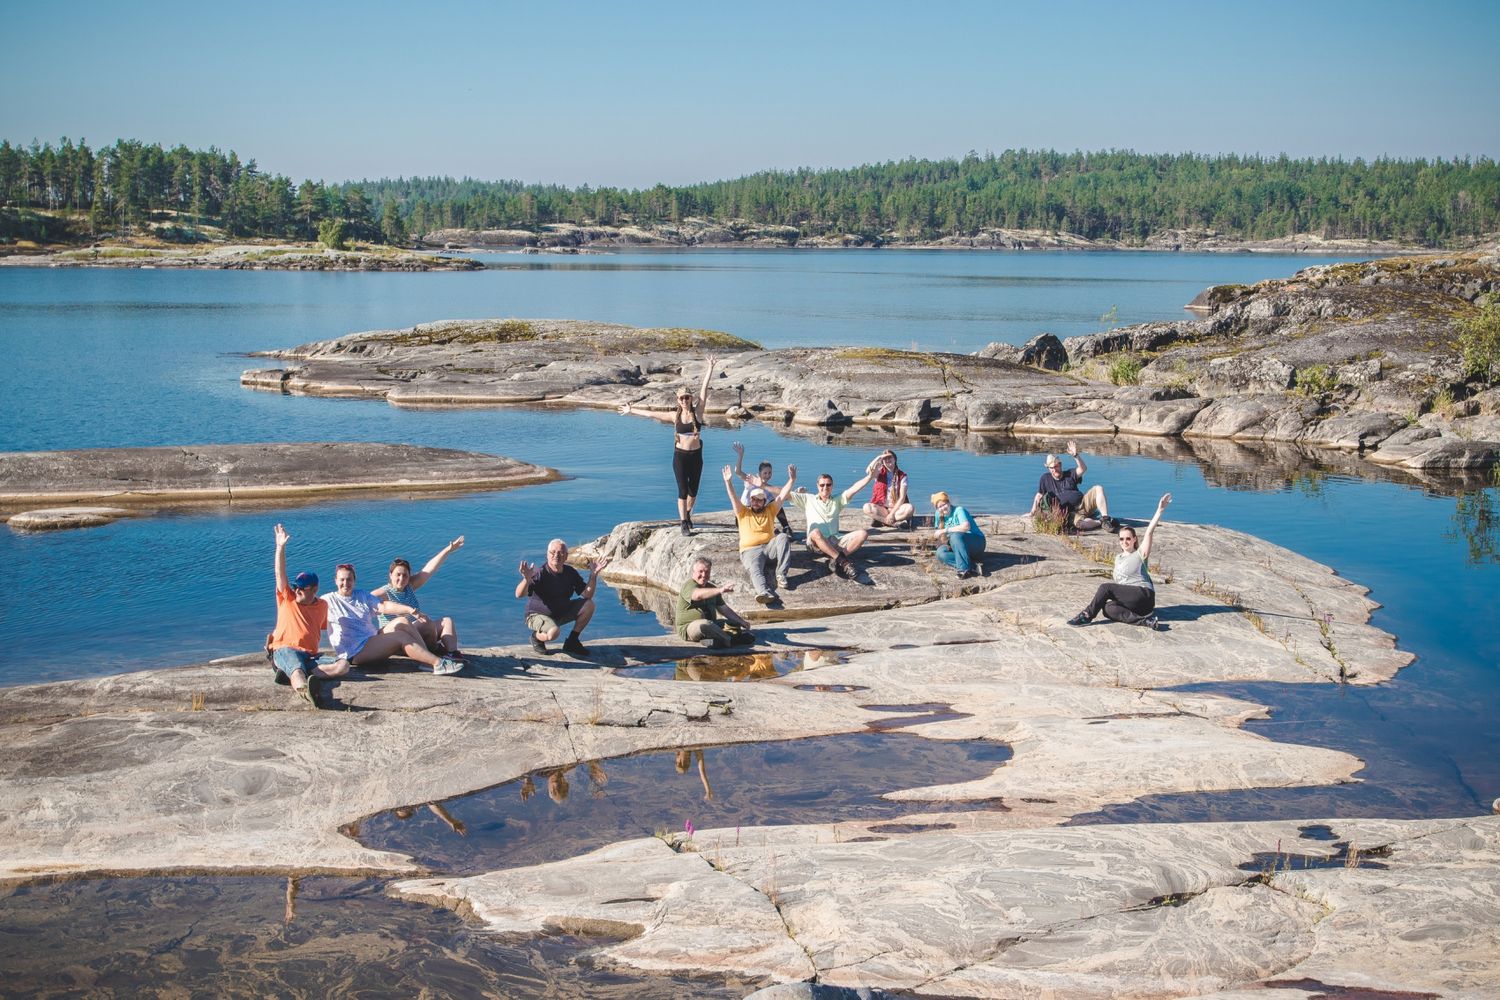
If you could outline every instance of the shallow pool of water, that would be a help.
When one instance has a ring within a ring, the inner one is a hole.
[[[371,816],[345,830],[366,846],[408,854],[435,871],[464,874],[561,860],[623,839],[682,832],[689,822],[697,829],[831,823],[905,816],[913,813],[1000,808],[993,801],[939,806],[882,799],[882,793],[910,787],[971,780],[988,775],[1012,756],[1008,745],[987,740],[935,741],[908,734],[868,732],[770,743],[747,743],[656,751],[542,771],[480,792],[432,804],[416,805]],[[928,712],[907,721],[929,721],[942,715]]]

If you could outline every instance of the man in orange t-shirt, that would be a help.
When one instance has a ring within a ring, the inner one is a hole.
[[[317,669],[321,634],[328,626],[328,607],[318,596],[318,579],[316,574],[305,571],[288,581],[285,565],[285,548],[291,537],[279,522],[275,527],[275,565],[277,622],[268,644],[276,670],[285,676],[295,692],[313,708],[317,708],[316,683],[331,675]]]

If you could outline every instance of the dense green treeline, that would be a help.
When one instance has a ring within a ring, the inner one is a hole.
[[[1073,153],[1022,150],[953,160],[910,160],[836,170],[768,171],[729,181],[636,190],[579,188],[438,178],[417,178],[360,182],[377,205],[395,200],[414,233],[442,227],[492,228],[527,227],[549,223],[676,222],[688,217],[794,226],[807,235],[852,233],[872,237],[891,232],[918,238],[973,234],[987,228],[1038,229],[1135,243],[1167,229],[1210,229],[1255,240],[1311,231],[1329,237],[1353,237],[1435,244],[1500,230],[1500,169],[1494,161],[1354,160],[1139,154],[1131,152]]]
[[[294,188],[288,177],[260,172],[254,160],[243,161],[232,151],[226,155],[215,149],[192,151],[181,145],[171,149],[124,139],[94,152],[83,140],[76,144],[65,138],[57,145],[32,143],[27,148],[0,141],[0,205],[19,211],[0,213],[0,237],[50,239],[56,235],[55,219],[26,214],[27,208],[72,213],[91,235],[137,229],[152,223],[155,234],[183,240],[194,240],[200,226],[210,225],[236,237],[253,236],[316,240],[321,223],[342,220],[346,236],[377,240],[381,233],[368,200],[358,187],[332,187],[309,180]]]
[[[767,171],[728,181],[634,190],[429,178],[401,178],[326,185],[263,172],[235,154],[121,141],[95,151],[65,138],[58,144],[0,145],[0,236],[34,238],[47,221],[25,210],[73,213],[95,234],[166,222],[189,238],[199,225],[213,225],[232,236],[316,239],[323,223],[343,221],[348,237],[396,242],[440,228],[530,228],[561,222],[578,224],[675,223],[688,218],[795,227],[802,236],[856,234],[875,240],[893,233],[914,239],[973,234],[988,228],[1045,230],[1134,243],[1168,229],[1209,229],[1253,240],[1303,233],[1437,245],[1500,230],[1500,167],[1492,160],[1357,160],[1016,150],[947,160],[910,160],[834,170]]]

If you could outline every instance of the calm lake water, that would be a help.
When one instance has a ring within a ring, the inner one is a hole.
[[[330,579],[335,562],[354,561],[368,587],[395,554],[419,563],[459,533],[468,541],[423,591],[424,607],[456,616],[466,646],[524,642],[520,605],[511,597],[517,560],[541,558],[547,538],[590,539],[629,519],[675,516],[668,429],[655,421],[610,413],[531,410],[403,411],[378,402],[300,398],[242,390],[239,372],[266,362],[241,355],[354,332],[456,317],[558,317],[721,329],[770,345],[869,344],[972,352],[992,340],[1020,342],[1045,329],[1063,336],[1100,330],[1099,316],[1117,307],[1119,323],[1182,317],[1181,306],[1209,284],[1283,276],[1331,257],[1137,254],[853,252],[662,252],[571,257],[486,256],[491,269],[476,274],[351,274],[0,269],[0,341],[6,349],[0,450],[295,440],[397,441],[494,452],[556,467],[572,478],[552,485],[460,498],[357,500],[297,506],[189,510],[87,530],[23,535],[0,529],[0,555],[17,575],[0,602],[0,685],[55,680],[193,662],[256,649],[272,622],[272,524],[282,520],[291,532],[290,569],[311,568]],[[1343,748],[1367,760],[1362,783],[1317,790],[1158,799],[1107,811],[1088,820],[1348,815],[1437,816],[1483,813],[1500,790],[1495,744],[1500,732],[1500,636],[1487,609],[1500,587],[1491,489],[1464,493],[1327,472],[1310,463],[1284,474],[1251,455],[1228,466],[1130,455],[1133,447],[1082,440],[1092,479],[1106,484],[1116,513],[1147,517],[1162,490],[1174,492],[1173,518],[1224,524],[1286,545],[1370,587],[1384,606],[1375,620],[1419,658],[1392,683],[1373,688],[1247,685],[1222,688],[1273,706],[1272,719],[1248,725],[1274,739]],[[978,455],[930,438],[900,447],[918,493],[942,487],[978,511],[1024,510],[1041,469],[1040,445],[987,444]],[[710,429],[702,509],[725,507],[713,469],[743,440],[748,456],[852,481],[878,446],[861,433],[786,436],[763,424]],[[657,621],[604,593],[589,639],[655,632]],[[64,909],[69,892],[36,892]],[[32,967],[23,981],[48,981]]]

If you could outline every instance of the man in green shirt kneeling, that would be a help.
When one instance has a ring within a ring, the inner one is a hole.
[[[675,625],[678,638],[694,642],[705,642],[717,650],[734,645],[751,646],[756,639],[749,629],[749,623],[726,604],[722,596],[735,590],[732,582],[717,587],[710,580],[712,563],[710,559],[699,556],[692,565],[691,576],[680,589],[676,608]]]

